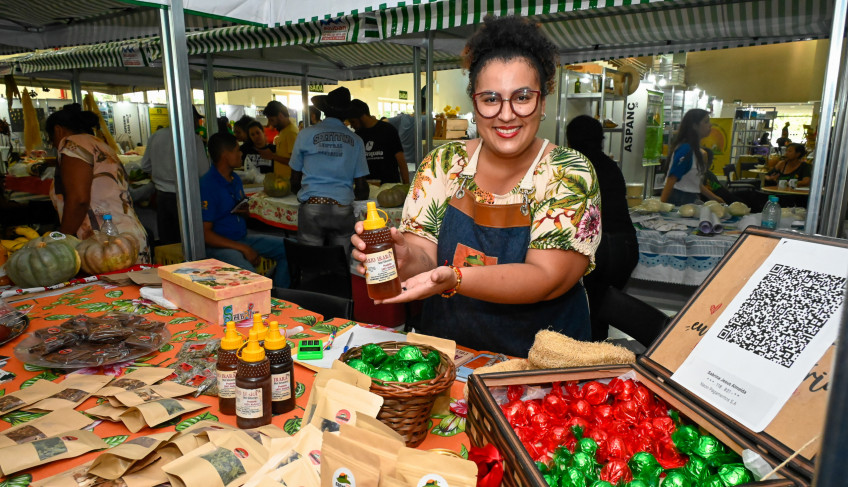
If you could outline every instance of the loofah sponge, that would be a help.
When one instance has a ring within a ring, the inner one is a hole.
[[[536,335],[534,344],[530,350],[528,360],[534,369],[545,369],[571,367],[600,365],[623,364],[634,363],[636,358],[634,353],[622,347],[604,342],[582,342],[549,330],[541,330]]]

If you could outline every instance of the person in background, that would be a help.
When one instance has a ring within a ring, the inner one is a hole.
[[[256,121],[253,118],[246,115],[237,120],[234,124],[232,133],[236,138],[240,144],[250,143],[250,139],[248,135],[248,128],[251,123]]]
[[[603,230],[601,241],[595,254],[595,270],[582,278],[588,296],[592,329],[592,341],[604,341],[608,335],[608,324],[598,319],[607,289],[611,286],[619,290],[623,288],[638,262],[638,245],[635,229],[631,221],[626,197],[626,182],[617,164],[603,152],[604,133],[600,122],[587,114],[575,117],[566,127],[567,146],[578,151],[588,158],[594,167],[601,196],[601,226]]]
[[[409,172],[403,151],[403,147],[397,131],[391,124],[377,120],[370,112],[368,105],[360,99],[354,99],[351,103],[348,121],[364,144],[370,173],[367,177],[368,180],[380,180],[380,184],[402,182],[409,185]]]
[[[288,109],[281,103],[275,100],[268,103],[264,109],[264,113],[267,118],[270,125],[280,132],[274,139],[273,143],[276,148],[276,152],[272,154],[260,153],[264,158],[275,160],[274,173],[286,179],[291,179],[291,171],[289,164],[298,130],[294,122],[290,119]]]
[[[157,191],[156,201],[157,229],[159,245],[173,244],[181,241],[180,222],[176,191],[176,183],[177,167],[174,150],[173,134],[171,130],[159,130],[150,137],[147,148],[142,158],[141,165],[143,171],[150,174],[153,183]],[[197,158],[194,162],[198,177],[202,177],[209,168],[210,164],[206,154],[206,150],[200,137],[196,134],[194,141]],[[197,110],[193,109],[195,127],[198,127],[201,117]]]
[[[354,199],[363,200],[368,199],[369,191],[366,176],[369,172],[362,140],[346,128],[343,122],[348,116],[351,102],[350,91],[340,86],[326,95],[313,96],[311,101],[326,117],[322,122],[306,128],[296,140],[291,160],[292,177],[291,182],[292,191],[296,193],[300,203],[298,215],[298,242],[310,245],[343,245],[349,254],[350,240],[355,222],[352,203]]]
[[[416,160],[415,153],[416,136],[415,131],[415,120],[412,115],[402,112],[395,116],[388,119],[388,123],[392,124],[398,132],[401,141],[403,146],[405,160],[414,164],[414,166],[417,170],[420,161]],[[421,129],[420,140],[425,140],[426,128],[426,123],[430,123],[432,130],[431,134],[435,132],[435,122],[426,115],[426,86],[422,88],[420,95],[421,119]]]
[[[488,17],[466,45],[463,58],[469,77],[468,93],[473,103],[479,139],[449,142],[424,157],[404,206],[400,231],[391,229],[403,292],[395,298],[375,302],[392,303],[425,299],[420,326],[424,333],[455,340],[461,346],[526,357],[538,330],[550,329],[582,341],[591,337],[588,301],[580,279],[594,268],[594,254],[600,239],[600,196],[594,170],[588,160],[575,150],[554,146],[536,135],[545,116],[546,96],[555,91],[558,50],[537,25],[522,17]],[[356,222],[353,258],[361,263],[365,260],[362,222]]]
[[[796,186],[805,187],[809,187],[812,173],[812,166],[806,162],[805,157],[806,153],[806,149],[804,145],[799,143],[792,143],[786,147],[784,156],[776,165],[765,177],[764,186],[776,186],[780,180],[787,180],[798,179]]]
[[[99,125],[99,118],[95,113],[82,110],[78,103],[66,105],[49,116],[44,127],[57,151],[57,161],[58,165],[50,192],[50,197],[62,223],[58,230],[83,240],[92,236],[93,232],[100,229],[105,214],[110,214],[120,233],[130,233],[137,241],[141,250],[136,263],[150,263],[150,254],[146,231],[138,219],[133,207],[133,202],[128,189],[129,179],[123,165],[114,151],[109,145],[94,136],[93,128]]]
[[[320,110],[314,106],[309,106],[310,126],[318,124],[322,119]]]
[[[216,259],[246,270],[255,272],[261,256],[277,261],[272,283],[277,287],[289,287],[290,279],[283,238],[266,235],[248,235],[246,224],[248,209],[241,179],[232,171],[241,165],[241,158],[237,139],[230,133],[218,133],[209,138],[209,151],[214,163],[211,169],[201,178],[200,185],[202,214],[207,257]]]
[[[229,133],[230,132],[229,121],[228,117],[224,116],[222,116],[217,118],[217,131],[220,132],[225,132]]]
[[[276,150],[275,146],[271,144],[267,144],[262,124],[257,121],[252,121],[248,127],[248,134],[251,144],[245,143],[240,148],[245,171],[251,171],[257,167],[262,174],[273,172],[274,166],[274,160],[262,156],[264,155],[274,154]]]
[[[722,199],[711,191],[704,183],[704,176],[708,170],[706,153],[700,146],[700,140],[709,135],[711,128],[709,112],[698,108],[687,111],[682,120],[678,131],[670,144],[672,157],[671,164],[661,196],[661,201],[671,203],[677,206],[694,202],[701,196],[724,203]]]

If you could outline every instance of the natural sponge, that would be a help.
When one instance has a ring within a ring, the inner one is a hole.
[[[620,346],[604,342],[582,342],[550,330],[542,330],[537,333],[532,347],[527,358],[533,368],[544,369],[586,366],[634,363],[636,358],[634,353]]]

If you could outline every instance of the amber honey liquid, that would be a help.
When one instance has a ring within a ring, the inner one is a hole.
[[[366,281],[368,294],[371,299],[387,299],[401,294],[401,281],[398,275],[396,257],[394,253],[394,245],[388,226],[374,230],[366,230],[360,235],[366,245],[364,252],[366,256],[365,266],[366,270]]]
[[[233,350],[219,349],[216,369],[218,389],[219,405],[219,410],[224,414],[235,415],[235,384],[237,367],[238,363],[237,350]]]
[[[272,391],[270,367],[270,361],[266,358],[256,362],[247,362],[243,360],[239,360],[236,379],[236,392],[235,405],[237,426],[242,429],[254,428],[270,424],[272,416]]]
[[[270,350],[266,349],[266,355],[270,363],[272,386],[272,410],[274,414],[281,414],[289,412],[295,408],[295,383],[293,363],[291,355],[291,348],[287,344],[284,348],[277,350]]]

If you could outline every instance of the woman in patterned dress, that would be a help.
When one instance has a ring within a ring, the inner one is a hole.
[[[150,263],[150,256],[146,231],[136,216],[128,189],[129,181],[125,170],[116,153],[104,142],[94,136],[93,128],[100,124],[97,115],[88,111],[82,111],[79,104],[68,104],[48,117],[45,126],[58,155],[58,166],[50,196],[61,220],[60,232],[77,236],[81,240],[92,236],[94,231],[100,229],[105,214],[110,214],[120,233],[129,233],[138,241],[140,251],[137,263]]]
[[[423,159],[405,203],[401,228],[392,232],[403,292],[385,303],[425,299],[421,327],[423,332],[447,338],[474,349],[526,356],[539,329],[551,329],[581,340],[590,340],[589,310],[581,278],[593,268],[594,254],[600,240],[600,196],[593,167],[580,153],[536,137],[545,113],[545,96],[554,89],[557,49],[531,22],[514,16],[497,19],[487,18],[483,26],[469,41],[463,54],[470,79],[468,91],[473,103],[479,139],[453,142],[437,148]],[[356,224],[353,257],[364,263],[361,222]]]

